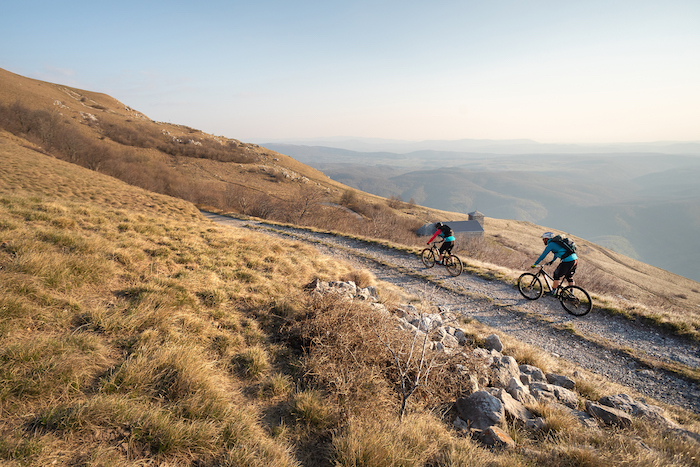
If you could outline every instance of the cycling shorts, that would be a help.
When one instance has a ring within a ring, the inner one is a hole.
[[[441,253],[451,253],[452,249],[454,245],[454,241],[446,241],[440,246],[439,251]]]
[[[578,260],[573,260],[575,261],[561,262],[555,270],[553,274],[553,280],[559,280],[563,277],[565,277],[567,281],[571,282],[576,271]]]

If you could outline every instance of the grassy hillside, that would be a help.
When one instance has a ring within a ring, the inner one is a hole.
[[[394,183],[407,191],[417,182],[412,204],[354,190],[287,156],[236,140],[212,135],[188,127],[156,122],[106,95],[33,80],[0,69],[0,125],[21,139],[21,145],[114,177],[147,190],[176,197],[213,210],[332,230],[416,248],[426,240],[414,234],[417,227],[427,222],[467,219],[466,214],[424,207],[422,199],[446,200],[462,207],[472,204],[489,213],[504,209],[503,219],[528,219],[532,212],[554,218],[547,228],[524,221],[501,221],[493,217],[487,218],[485,237],[479,241],[458,241],[461,255],[509,271],[498,276],[515,276],[539,255],[541,231],[558,227],[576,238],[581,247],[582,263],[576,279],[600,298],[599,302],[632,317],[640,316],[696,339],[700,334],[700,288],[697,283],[602,248],[582,238],[590,228],[609,218],[611,225],[622,228],[606,235],[604,229],[594,229],[595,238],[614,246],[622,245],[628,256],[642,258],[633,243],[622,240],[633,226],[641,233],[673,224],[677,207],[688,207],[685,212],[694,220],[693,202],[678,202],[673,209],[659,209],[664,222],[649,223],[630,206],[622,214],[616,210],[594,210],[590,201],[615,196],[610,187],[590,185],[582,174],[601,173],[614,179],[625,173],[628,192],[636,179],[661,168],[672,172],[654,179],[655,185],[668,186],[669,179],[682,178],[671,169],[695,160],[685,156],[671,156],[658,162],[651,156],[599,160],[591,166],[581,158],[566,163],[582,181],[555,180],[545,175],[517,172],[525,167],[542,171],[551,165],[550,156],[500,157],[496,161],[505,177],[482,171],[462,172],[466,179],[455,176],[460,169],[425,171],[383,180],[386,187]],[[570,215],[567,202],[557,204],[550,202],[560,189],[569,203],[576,200],[601,219]],[[648,250],[670,257],[680,252],[692,267],[694,249],[657,249],[653,243]],[[530,198],[518,198],[516,188],[529,190]],[[576,229],[565,229],[568,219],[579,221]],[[418,159],[424,164],[432,164],[430,157]],[[671,235],[663,245],[679,241]],[[378,175],[390,174],[391,168],[383,168]],[[484,159],[474,159],[469,164],[484,164]],[[415,154],[399,155],[415,161]],[[678,235],[686,230],[676,229],[671,233]]]
[[[33,80],[0,69],[0,128],[28,140],[35,149],[67,161],[115,177],[132,185],[221,210],[286,222],[316,226],[334,225],[357,234],[381,236],[396,240],[405,240],[417,226],[443,215],[443,211],[432,209],[414,209],[407,206],[389,207],[384,198],[352,189],[287,156],[236,140],[212,135],[184,126],[155,122],[115,100],[101,94]],[[360,222],[348,209],[356,211],[364,221]]]
[[[218,228],[203,220],[192,203],[150,193],[22,147],[22,142],[3,134],[0,143],[3,163],[0,167],[0,238],[0,280],[3,292],[0,302],[0,457],[5,465],[141,465],[148,459],[187,465],[297,465],[290,441],[293,437],[305,438],[303,421],[298,433],[275,436],[261,419],[265,408],[287,400],[301,404],[311,395],[291,379],[294,356],[267,334],[265,320],[255,315],[297,309],[302,286],[312,278],[335,279],[350,271],[344,266],[315,256],[309,248],[283,242],[260,242],[258,234]],[[276,422],[294,418],[292,408]]]
[[[155,186],[165,191],[183,189],[172,181],[195,181],[179,194],[211,202],[221,186],[244,185],[246,192],[293,198],[305,184],[269,174],[270,167],[287,159],[243,143],[222,154],[239,160],[226,162],[176,150],[171,138],[153,142],[152,122],[137,128],[138,117],[102,95],[36,82],[29,95],[36,99],[37,110],[58,91],[71,98],[60,105],[93,108],[101,125],[90,125],[77,110],[62,109],[54,129],[65,123],[101,146],[93,171],[47,154],[67,141],[86,143],[75,136],[62,141],[31,131],[32,141],[0,130],[0,423],[0,460],[7,466],[37,465],[134,466],[138,465],[261,466],[452,466],[456,465],[519,466],[697,465],[698,446],[639,422],[627,430],[588,430],[556,407],[531,407],[546,420],[545,431],[533,433],[516,426],[506,427],[522,450],[493,451],[454,430],[445,410],[461,392],[464,382],[440,372],[417,392],[402,423],[398,421],[399,390],[392,356],[376,337],[376,324],[390,326],[365,306],[309,296],[304,287],[313,279],[355,280],[360,286],[378,285],[382,303],[390,309],[408,301],[421,308],[431,306],[415,297],[406,297],[362,271],[318,255],[309,247],[288,241],[262,241],[258,232],[219,227],[203,220],[193,203],[130,185],[102,173],[111,162],[127,179],[135,172],[152,175],[151,167],[172,172]],[[487,237],[468,259],[468,267],[481,274],[508,278],[518,273],[494,264],[504,252],[521,262],[538,254],[540,227],[526,222],[486,220]],[[616,274],[614,266],[638,272],[638,284],[670,292],[672,286],[682,286],[678,278],[580,241],[589,262]],[[451,214],[398,203],[394,209],[378,198],[359,194],[344,200],[366,211],[367,224],[378,225],[382,219],[398,231],[400,216],[442,219]],[[552,372],[561,369],[534,350],[511,342],[509,351]],[[666,304],[664,322],[676,323],[690,295]],[[204,139],[208,136],[182,126],[157,127],[163,129]],[[477,344],[485,331],[473,323],[461,323]],[[669,408],[678,422],[693,426],[694,416]],[[291,160],[286,167],[314,178],[314,172]],[[111,116],[133,131],[109,132]],[[659,300],[656,289],[634,289],[634,293]],[[591,374],[589,393],[607,383]],[[347,188],[317,179],[323,191]],[[442,363],[477,366],[466,358]],[[692,328],[692,316],[685,312],[682,323]],[[17,115],[38,117],[16,106]]]
[[[0,132],[0,288],[0,460],[7,466],[38,465],[132,466],[148,464],[218,466],[442,466],[467,465],[501,466],[620,465],[697,465],[700,451],[696,445],[639,422],[626,430],[589,430],[565,413],[549,406],[530,407],[546,420],[545,430],[538,434],[513,425],[507,429],[522,449],[495,452],[454,430],[444,408],[460,394],[462,383],[441,373],[419,391],[402,423],[396,418],[400,398],[390,352],[376,339],[377,313],[355,302],[313,298],[303,288],[312,279],[353,279],[361,286],[378,285],[382,302],[390,308],[409,299],[418,307],[426,306],[413,297],[405,297],[365,273],[314,253],[312,248],[288,241],[261,241],[259,233],[220,227],[205,221],[191,203],[139,189],[31,149],[26,141]],[[556,371],[557,367],[529,348],[519,349],[531,362]],[[692,418],[677,412],[677,421],[691,424]],[[479,331],[464,324],[477,342]]]

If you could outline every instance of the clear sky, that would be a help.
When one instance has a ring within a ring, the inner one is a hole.
[[[350,136],[411,140],[446,139],[503,139],[528,138],[543,142],[595,143],[700,140],[700,0],[463,0],[459,1],[361,0],[132,1],[71,1],[0,0],[0,68],[28,77],[106,93],[155,120],[181,124],[251,143],[275,139]]]

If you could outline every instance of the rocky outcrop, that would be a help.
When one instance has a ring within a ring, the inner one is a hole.
[[[315,293],[338,293],[345,299],[367,301],[377,306],[379,312],[392,314],[403,329],[429,337],[429,346],[432,350],[452,355],[463,354],[469,358],[477,372],[462,365],[454,366],[465,382],[460,392],[467,394],[454,402],[455,415],[454,426],[458,429],[471,434],[490,447],[513,448],[516,444],[505,431],[507,420],[527,429],[537,431],[545,428],[547,422],[527,408],[545,404],[555,405],[558,409],[570,412],[584,426],[594,429],[605,426],[624,428],[630,427],[635,417],[646,419],[660,427],[699,441],[697,434],[683,430],[672,420],[665,415],[662,408],[639,401],[626,394],[608,395],[597,401],[585,400],[575,392],[576,381],[569,376],[543,372],[540,368],[529,365],[518,365],[514,357],[502,355],[503,345],[499,337],[494,334],[484,338],[485,348],[478,347],[470,350],[464,348],[472,342],[467,338],[465,331],[450,325],[456,321],[443,306],[437,314],[421,313],[409,304],[393,310],[387,310],[380,302],[375,288],[358,289],[353,282],[324,282],[316,281],[308,285],[308,289]],[[578,407],[585,407],[585,412],[579,411]]]
[[[467,428],[478,430],[484,430],[490,427],[501,425],[505,420],[505,410],[503,404],[499,399],[488,392],[482,390],[474,393],[465,398],[456,399],[455,407],[456,411],[461,420],[465,420]]]

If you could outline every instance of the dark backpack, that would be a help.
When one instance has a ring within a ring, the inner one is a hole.
[[[444,237],[448,237],[453,235],[453,233],[452,229],[448,226],[443,224],[443,225],[440,229],[444,235]]]
[[[561,237],[561,235],[558,235],[554,237],[553,236],[552,240],[567,250],[570,255],[576,253],[577,248],[575,243],[570,239],[565,237]]]

